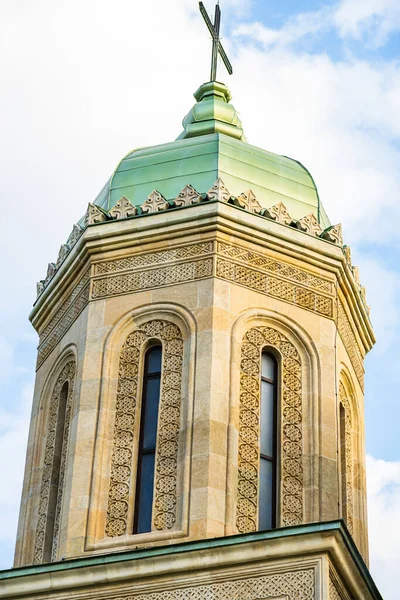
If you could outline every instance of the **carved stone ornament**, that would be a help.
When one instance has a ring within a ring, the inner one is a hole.
[[[44,287],[46,287],[51,279],[53,278],[57,270],[57,268],[55,264],[53,263],[49,263],[48,266],[46,277],[44,281]]]
[[[134,216],[138,213],[137,209],[126,196],[122,196],[116,203],[114,207],[109,211],[110,216],[116,219],[128,218]]]
[[[177,207],[188,206],[201,202],[201,195],[188,183],[178,195],[175,199],[175,204]]]
[[[220,177],[215,182],[213,186],[211,187],[207,193],[209,200],[217,200],[225,202],[228,202],[231,196],[230,192],[226,188],[224,183]]]
[[[69,254],[70,250],[69,246],[65,244],[62,244],[60,248],[56,264],[56,267],[59,268],[59,267],[65,259],[68,254]]]
[[[354,279],[358,287],[360,287],[360,282],[359,267],[357,266],[353,266],[351,267]]]
[[[181,400],[183,353],[183,339],[179,327],[171,322],[162,320],[152,320],[147,322],[128,336],[120,354],[113,448],[111,461],[109,493],[105,532],[110,538],[127,534],[132,494],[135,478],[134,440],[136,431],[135,422],[140,415],[140,391],[142,384],[139,376],[141,359],[143,360],[144,348],[149,339],[156,339],[162,341],[162,381],[159,414],[159,426],[157,434],[153,511],[153,530],[171,530],[176,523],[177,499],[177,478]]]
[[[48,519],[54,519],[51,555],[51,560],[56,561],[57,555],[62,501],[68,444],[76,364],[72,359],[64,367],[58,377],[53,389],[50,401],[49,414],[46,437],[44,461],[42,472],[42,476],[34,552],[34,564],[41,564],[45,557],[46,532]],[[60,463],[56,466],[56,442],[57,422],[59,417],[61,393],[63,386],[68,381],[68,396],[66,400],[65,414]],[[54,514],[49,514],[51,488],[53,471],[56,467],[59,470],[57,496]]]
[[[322,233],[322,229],[318,221],[313,213],[312,213],[300,219],[296,223],[298,228],[314,236],[318,236]]]
[[[141,205],[142,213],[153,213],[165,210],[170,206],[166,200],[157,190],[153,190],[153,192],[149,195],[147,200]]]
[[[218,581],[213,583],[199,582],[198,586],[184,587],[179,586],[165,591],[155,591],[143,593],[128,592],[114,596],[112,600],[222,600],[317,600],[316,589],[317,585],[315,569],[298,566],[291,571],[285,570],[281,567],[266,575],[258,576],[256,574],[243,576],[240,572],[237,579],[233,573],[226,581]],[[329,596],[329,600],[335,600],[339,597]],[[345,597],[340,595],[340,600]]]
[[[348,266],[351,268],[352,264],[351,253],[350,247],[348,245],[344,245],[346,246],[343,246],[343,252]]]
[[[290,215],[285,206],[282,202],[280,202],[268,209],[265,208],[264,215],[282,224],[286,225],[290,225],[293,221],[292,217]]]
[[[265,346],[275,347],[281,356],[280,367],[282,374],[280,425],[281,454],[280,459],[280,500],[281,511],[280,522],[281,526],[295,526],[303,523],[302,408],[302,369],[300,356],[294,345],[278,330],[268,327],[253,327],[244,335],[241,348],[239,426],[237,489],[236,524],[239,533],[246,533],[257,531],[258,523],[259,470],[260,444],[261,352]]]
[[[39,297],[43,291],[45,287],[44,285],[44,281],[43,280],[39,280],[41,281],[37,282],[37,288],[36,286],[37,292],[37,297]]]
[[[86,226],[103,222],[107,220],[107,216],[106,216],[105,212],[95,205],[91,203],[88,203],[88,207],[85,216],[85,224]]]
[[[75,224],[69,237],[67,242],[71,249],[73,247],[81,236],[83,232],[83,230],[80,226]]]
[[[326,228],[320,237],[324,239],[333,243],[335,243],[341,246],[343,245],[342,226],[339,222],[337,225]]]
[[[262,208],[251,189],[246,192],[244,192],[238,196],[238,200],[241,207],[251,212],[259,214],[261,212]]]
[[[354,523],[353,492],[353,462],[352,439],[352,415],[350,403],[344,386],[341,381],[339,384],[339,397],[345,413],[345,438],[344,442],[345,450],[345,467],[346,473],[342,473],[342,477],[345,477],[346,489],[345,493],[346,497],[342,500],[345,504],[345,510],[343,511],[348,529],[351,534],[353,534],[354,528]]]

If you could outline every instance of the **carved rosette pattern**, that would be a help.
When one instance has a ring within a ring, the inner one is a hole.
[[[200,586],[167,590],[167,591],[133,595],[132,594],[115,597],[115,600],[201,600],[207,599],[220,600],[257,600],[267,598],[275,598],[279,600],[314,600],[316,596],[315,583],[315,570],[310,568],[305,568],[294,571],[284,572],[277,572],[259,577],[246,578]]]
[[[153,514],[153,525],[156,530],[172,529],[176,521],[176,502],[178,442],[180,423],[180,413],[183,355],[183,341],[181,332],[178,326],[170,322],[162,320],[151,320],[129,335],[121,351],[120,357],[113,445],[111,464],[111,473],[106,524],[106,535],[112,537],[126,534],[128,527],[129,504],[133,479],[132,466],[134,462],[134,438],[136,414],[140,392],[139,371],[139,363],[143,353],[143,347],[151,338],[161,341],[163,349],[162,366],[162,379],[159,414],[156,457]]]
[[[53,537],[51,557],[52,561],[56,561],[58,544],[61,511],[68,446],[69,433],[76,366],[75,360],[71,360],[63,368],[57,379],[52,392],[46,438],[44,462],[41,486],[34,552],[34,564],[41,564],[43,560],[46,529],[48,518],[50,491],[55,449],[57,421],[59,413],[60,394],[64,384],[68,381],[68,394],[65,415],[63,438],[59,475],[58,490],[54,520]]]
[[[276,348],[281,356],[282,385],[281,390],[281,429],[280,433],[281,463],[280,485],[281,489],[281,524],[286,527],[303,523],[303,478],[302,455],[302,384],[301,359],[294,345],[280,332],[270,327],[254,327],[247,332],[243,338],[241,350],[238,467],[237,507],[236,525],[239,532],[244,533],[257,531],[258,506],[259,453],[260,437],[259,423],[260,419],[261,367],[261,351],[266,346]]]
[[[351,406],[344,386],[341,381],[339,384],[339,398],[345,412],[345,457],[346,479],[346,524],[349,531],[352,535],[354,533],[353,512],[353,471],[352,456],[353,458],[352,447],[352,425]]]

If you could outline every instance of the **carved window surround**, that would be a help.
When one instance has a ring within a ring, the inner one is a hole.
[[[141,409],[142,371],[143,353],[152,339],[161,342],[163,351],[162,364],[162,379],[157,440],[153,510],[153,530],[163,531],[172,529],[176,525],[177,501],[178,454],[182,387],[183,344],[182,334],[176,325],[167,321],[153,320],[147,322],[128,336],[120,354],[114,437],[111,464],[109,496],[105,532],[107,536],[114,537],[128,534],[132,527],[137,459],[137,432]]]
[[[300,356],[294,345],[283,333],[272,327],[257,326],[248,330],[242,339],[240,362],[240,392],[236,516],[236,526],[238,531],[242,533],[257,531],[259,466],[260,372],[261,354],[263,349],[274,349],[279,357],[281,380],[278,405],[280,409],[280,435],[277,447],[281,448],[279,481],[280,485],[280,514],[278,520],[281,526],[291,526],[303,523],[303,459],[302,436],[302,368]]]
[[[40,494],[33,563],[38,564],[43,562],[45,546],[45,537],[48,518],[54,519],[52,548],[51,555],[52,562],[57,560],[57,555],[60,531],[61,515],[69,436],[76,365],[75,359],[71,359],[62,369],[57,378],[51,394],[44,452],[42,477]],[[59,470],[59,476],[55,515],[48,515],[49,508],[50,490],[55,452],[56,433],[61,391],[66,381],[68,385],[68,394],[66,401],[63,440]]]
[[[345,467],[346,473],[341,475],[345,477],[346,485],[346,498],[342,499],[342,503],[345,499],[346,507],[346,524],[350,533],[354,536],[354,522],[353,517],[354,513],[353,498],[353,453],[352,432],[353,428],[352,419],[352,412],[348,396],[345,388],[342,382],[340,380],[339,387],[339,399],[345,412],[345,423],[344,432],[345,438],[344,442],[345,450]]]

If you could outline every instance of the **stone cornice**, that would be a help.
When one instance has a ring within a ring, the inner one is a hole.
[[[380,595],[365,565],[343,523],[339,521],[298,526],[264,532],[199,541],[122,553],[85,557],[69,561],[16,569],[0,572],[0,598],[23,598],[28,591],[30,597],[51,592],[61,598],[73,591],[87,592],[88,596],[99,598],[108,593],[106,587],[99,594],[99,586],[110,586],[117,585],[120,597],[127,585],[126,593],[132,589],[132,582],[136,582],[135,591],[146,590],[146,580],[151,578],[153,592],[155,578],[160,577],[179,578],[179,586],[204,585],[210,581],[210,573],[212,569],[212,582],[225,581],[232,577],[232,569],[241,576],[249,576],[262,573],[263,565],[271,567],[274,562],[282,570],[282,565],[301,568],[315,568],[323,556],[328,555],[332,566],[340,573],[342,579],[354,597],[370,600],[382,600]],[[90,595],[90,587],[94,588],[95,596]]]
[[[111,258],[123,249],[131,251],[141,248],[144,252],[147,244],[161,244],[172,239],[178,243],[189,240],[193,241],[201,235],[203,240],[209,235],[233,236],[238,240],[243,240],[277,253],[284,254],[290,258],[300,259],[314,270],[323,270],[334,278],[340,291],[339,296],[345,299],[354,335],[358,338],[364,349],[363,355],[369,351],[375,340],[370,320],[360,294],[359,286],[340,246],[289,226],[271,220],[219,200],[215,200],[202,203],[194,204],[184,210],[172,210],[153,213],[136,218],[128,218],[102,222],[89,226],[79,238],[76,243],[36,302],[30,317],[35,327],[39,332],[61,298],[65,298],[93,260],[102,257],[107,253],[107,258]],[[57,294],[52,293],[57,288]]]

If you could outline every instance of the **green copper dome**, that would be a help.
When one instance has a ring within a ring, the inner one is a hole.
[[[226,86],[217,82],[209,82],[201,86],[195,95],[197,102],[183,121],[184,130],[175,142],[134,150],[124,157],[94,203],[105,210],[110,210],[122,196],[126,196],[135,206],[140,206],[155,188],[166,200],[173,200],[187,184],[191,184],[200,194],[205,193],[212,187],[217,178],[221,178],[233,197],[251,189],[263,207],[268,208],[280,202],[284,204],[293,218],[297,220],[313,212],[323,228],[329,227],[330,223],[320,202],[316,186],[308,170],[295,160],[266,151],[246,143],[239,115],[230,103],[231,95]]]

